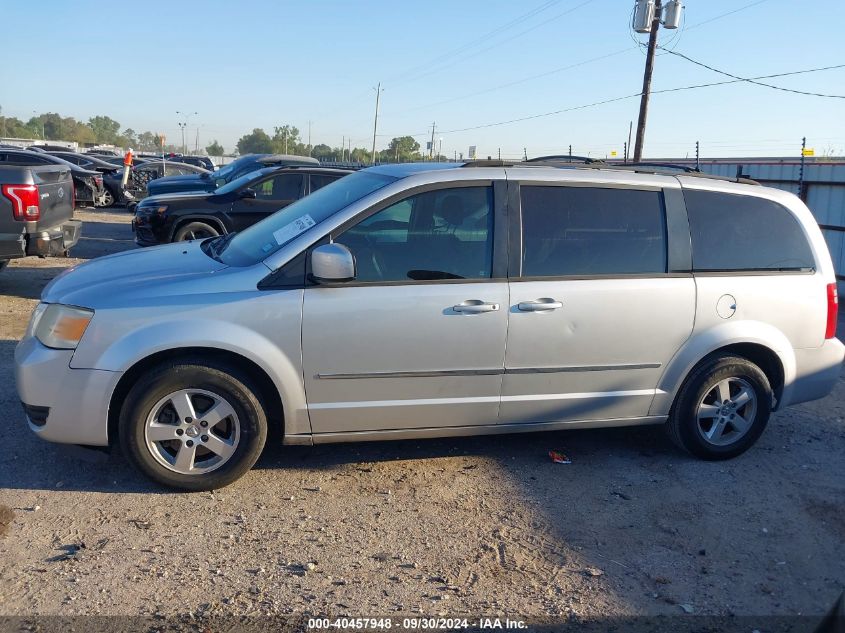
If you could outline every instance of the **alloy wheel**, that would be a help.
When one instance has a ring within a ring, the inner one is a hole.
[[[697,407],[697,427],[705,442],[718,446],[727,446],[737,441],[747,433],[754,422],[757,410],[757,395],[752,385],[745,379],[738,377],[730,377],[717,382],[704,396]]]
[[[223,397],[210,391],[199,389],[183,389],[169,394],[158,401],[152,408],[145,422],[144,435],[146,446],[155,460],[168,469],[180,474],[193,475],[203,474],[216,470],[228,462],[237,449],[240,438],[240,422],[234,407]]]

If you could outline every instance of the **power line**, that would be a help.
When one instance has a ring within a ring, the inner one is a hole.
[[[555,74],[591,63],[602,60],[637,49],[631,47],[619,50],[603,55],[571,64],[502,84],[471,93],[432,103],[426,105],[418,106],[392,114],[391,116],[397,116],[457,101],[491,92]]]
[[[768,0],[758,0],[728,12],[721,14],[709,19],[694,24],[686,28],[687,31],[694,29],[709,23],[715,21],[761,4],[770,1]]]
[[[551,22],[571,13],[597,0],[585,0],[579,4],[570,8],[565,11],[539,23],[505,39],[446,64],[425,73],[413,77],[414,80],[421,79],[440,72],[455,65],[466,61],[493,49],[501,46],[506,43],[522,36]]]
[[[546,117],[573,111],[595,107],[641,96],[641,92],[635,93],[557,110],[496,122],[475,126],[440,131],[444,134],[469,131],[494,127]],[[708,83],[677,87],[658,90],[653,90],[651,94],[662,94],[731,84],[756,80],[798,75],[837,69],[845,68],[845,64],[830,66],[766,75],[750,78],[740,78]],[[405,134],[409,136],[420,136],[429,132],[427,131],[413,134]],[[391,136],[386,134],[382,136]]]
[[[438,63],[462,52],[474,46],[479,43],[527,20],[534,16],[559,3],[562,0],[549,0],[543,4],[488,32],[455,49],[451,50],[436,57],[424,63],[413,67],[388,80],[388,83],[402,83],[404,75],[414,75],[419,70]]]
[[[684,59],[694,64],[707,69],[713,72],[745,82],[766,87],[773,89],[797,94],[827,98],[834,98],[845,99],[845,95],[840,95],[826,94],[797,90],[760,82],[753,79],[744,78],[715,68],[702,62],[692,59],[686,55],[673,50],[663,49],[663,47],[659,47],[668,53]],[[823,69],[823,70],[841,67],[842,66],[833,66]]]

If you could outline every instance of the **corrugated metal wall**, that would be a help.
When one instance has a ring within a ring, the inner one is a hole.
[[[748,161],[727,162],[721,161],[701,161],[701,171],[727,177],[736,177],[739,168],[742,174],[760,182],[765,185],[791,192],[802,197],[816,218],[826,238],[839,280],[845,282],[845,162],[807,162],[804,167],[803,191],[799,191],[800,162],[794,160],[788,161]]]

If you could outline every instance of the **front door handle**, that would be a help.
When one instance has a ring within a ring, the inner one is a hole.
[[[552,311],[563,307],[561,302],[551,298],[541,298],[533,301],[520,302],[517,307],[521,311],[537,312],[542,311]]]
[[[468,300],[456,305],[452,306],[452,308],[455,312],[472,314],[498,311],[500,307],[498,303],[490,303],[479,300]]]

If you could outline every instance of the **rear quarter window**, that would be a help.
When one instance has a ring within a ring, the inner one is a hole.
[[[700,272],[715,271],[811,270],[815,268],[814,258],[805,234],[799,222],[789,210],[776,202],[758,197],[706,191],[684,190],[684,196],[689,218],[692,243],[693,269]]]

